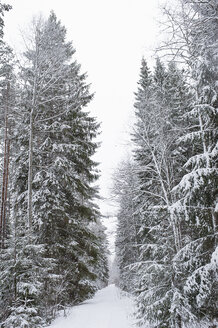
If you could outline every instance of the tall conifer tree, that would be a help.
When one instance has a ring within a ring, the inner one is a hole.
[[[87,75],[80,73],[80,66],[72,57],[75,51],[70,42],[65,42],[66,31],[52,11],[47,21],[40,19],[34,22],[33,30],[32,43],[24,54],[25,64],[20,71],[20,100],[21,118],[16,127],[16,139],[19,150],[14,163],[13,189],[12,196],[16,254],[15,263],[14,302],[11,306],[11,312],[5,320],[5,327],[40,327],[45,321],[54,318],[56,311],[66,305],[78,303],[91,296],[100,285],[99,280],[106,284],[107,278],[106,256],[101,244],[105,238],[98,219],[100,215],[94,201],[98,191],[93,186],[98,176],[96,165],[92,158],[98,146],[94,139],[98,133],[99,126],[94,119],[85,108],[92,98],[85,80]],[[93,229],[92,223],[98,225],[99,229]],[[103,275],[98,268],[102,266],[104,271]]]
[[[182,246],[182,227],[178,216],[173,213],[171,207],[174,201],[170,192],[179,180],[182,173],[177,163],[181,163],[181,155],[184,151],[182,159],[185,164],[185,152],[182,148],[178,151],[176,140],[183,133],[184,125],[181,117],[187,112],[190,100],[189,94],[182,74],[172,62],[167,70],[158,58],[153,76],[149,72],[145,61],[143,59],[135,106],[137,119],[133,136],[135,145],[134,155],[137,163],[138,181],[138,203],[135,207],[135,212],[140,219],[140,227],[138,231],[139,251],[139,259],[132,267],[137,273],[138,287],[135,292],[137,296],[139,323],[148,322],[155,327],[181,327],[181,318],[186,316],[189,310],[175,273],[174,257]]]

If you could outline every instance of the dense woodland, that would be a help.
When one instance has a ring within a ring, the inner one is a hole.
[[[133,295],[136,301],[136,315],[139,326],[154,328],[216,328],[218,294],[217,285],[218,265],[217,230],[218,210],[217,206],[217,144],[218,30],[218,0],[178,0],[176,8],[163,7],[164,31],[168,35],[157,49],[155,68],[149,68],[146,59],[142,58],[137,90],[135,94],[135,121],[132,131],[132,155],[121,163],[114,176],[114,193],[119,204],[116,246],[116,260],[119,270],[119,287]],[[0,328],[38,328],[48,325],[56,316],[59,310],[80,303],[94,294],[96,290],[108,284],[107,242],[97,203],[98,194],[97,181],[99,175],[97,163],[92,159],[98,147],[96,138],[100,130],[99,124],[89,113],[87,107],[93,98],[79,65],[74,58],[75,50],[71,42],[66,42],[66,29],[52,11],[48,19],[38,18],[33,21],[25,43],[26,48],[19,61],[4,40],[4,13],[13,9],[0,1],[0,175],[1,196],[0,219]]]
[[[137,91],[135,95],[135,122],[132,133],[133,149],[131,157],[122,162],[115,175],[114,193],[119,190],[118,198],[120,206],[118,217],[118,230],[116,243],[117,251],[117,262],[119,266],[121,288],[135,295],[137,306],[136,314],[139,324],[151,328],[216,327],[218,294],[217,283],[218,266],[217,229],[218,209],[216,205],[218,195],[217,190],[217,112],[218,100],[217,96],[218,66],[218,4],[217,0],[197,1],[189,1],[181,0],[175,10],[164,7],[165,28],[169,34],[157,52],[163,59],[157,58],[154,70],[150,70],[145,59],[142,59]]]

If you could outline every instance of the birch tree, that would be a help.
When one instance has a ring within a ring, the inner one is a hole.
[[[183,227],[178,216],[170,210],[174,201],[171,191],[179,180],[181,175],[180,164],[185,161],[185,150],[177,148],[176,139],[183,133],[184,127],[182,117],[189,109],[190,96],[182,72],[178,70],[172,61],[166,69],[158,58],[153,76],[149,72],[145,61],[143,59],[138,91],[135,104],[137,119],[133,136],[135,145],[135,158],[138,164],[139,188],[139,204],[135,209],[141,217],[140,240],[141,241],[139,261],[135,263],[133,267],[138,273],[139,286],[136,292],[139,312],[138,316],[141,323],[148,322],[155,327],[181,327],[182,321],[188,314],[189,310],[175,273],[174,264],[174,255],[181,250],[183,242]]]

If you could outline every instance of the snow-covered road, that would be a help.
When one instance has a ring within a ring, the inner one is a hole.
[[[134,328],[133,319],[131,316],[133,309],[133,303],[128,297],[122,296],[119,289],[113,285],[109,285],[109,286],[97,292],[93,299],[87,301],[78,306],[73,307],[69,314],[66,318],[60,317],[54,321],[52,325],[48,328]]]

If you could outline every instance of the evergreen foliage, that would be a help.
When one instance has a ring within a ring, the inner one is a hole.
[[[98,145],[94,140],[98,133],[99,125],[85,108],[93,98],[86,83],[86,74],[80,74],[80,66],[73,58],[75,50],[70,42],[66,42],[66,30],[57,19],[53,11],[47,20],[39,19],[34,22],[32,40],[24,55],[24,62],[19,73],[19,97],[16,101],[17,112],[16,123],[13,129],[13,153],[11,186],[10,190],[11,204],[10,223],[11,235],[8,242],[8,249],[1,250],[2,268],[2,283],[3,289],[0,296],[1,320],[4,328],[14,327],[38,328],[55,318],[57,311],[67,306],[79,303],[92,296],[97,289],[107,284],[108,274],[105,235],[100,220],[100,214],[96,205],[97,190],[94,184],[98,177],[97,163],[92,160]]]
[[[165,15],[173,36],[159,48],[172,54],[174,58],[167,63],[157,57],[153,72],[149,69],[146,60],[142,59],[137,91],[135,95],[135,122],[132,134],[134,148],[130,159],[121,163],[114,176],[114,194],[119,201],[118,222],[116,242],[116,260],[119,270],[119,285],[124,291],[134,294],[136,302],[136,315],[139,325],[151,328],[208,328],[217,326],[217,284],[218,272],[217,221],[218,217],[217,198],[217,108],[218,104],[217,89],[217,55],[218,5],[217,0],[178,0],[178,6],[173,12],[165,6]],[[107,245],[104,229],[101,223],[99,209],[95,202],[98,195],[96,184],[98,177],[97,163],[92,159],[98,147],[96,140],[99,131],[99,125],[86,109],[93,97],[80,66],[74,58],[75,50],[71,42],[66,42],[66,29],[52,11],[47,20],[40,18],[34,20],[29,41],[19,67],[15,67],[12,50],[3,42],[4,13],[12,8],[0,1],[0,181],[1,185],[0,232],[0,327],[5,328],[40,328],[51,322],[59,310],[81,302],[92,296],[96,290],[105,286],[108,280]],[[184,67],[178,69],[177,59]]]
[[[136,172],[137,170],[134,164],[129,160],[123,161],[117,170],[114,176],[114,183],[113,194],[118,199],[120,206],[118,214],[118,222],[116,242],[116,259],[119,269],[119,284],[122,289],[128,292],[133,292],[133,288],[135,289],[137,285],[137,282],[135,278],[135,271],[132,266],[139,257],[139,248],[138,231],[140,227],[139,217],[136,215],[135,210],[137,202],[137,193],[138,181]]]
[[[1,0],[0,2],[0,45],[1,45],[4,32],[3,33],[4,25],[4,15],[5,11],[9,11],[12,7],[9,5],[4,3],[3,4]]]
[[[120,199],[120,210],[118,216],[117,254],[123,254],[126,244],[130,254],[135,250],[128,241],[128,215],[124,211],[132,200],[135,225],[137,229],[138,257],[131,255],[127,260],[124,255],[119,263],[121,286],[125,290],[125,281],[128,281],[128,291],[135,292],[139,324],[155,328],[172,327],[207,327],[212,324],[216,326],[217,314],[217,288],[215,287],[217,279],[217,167],[217,69],[217,33],[217,1],[182,1],[182,11],[176,16],[173,12],[166,11],[173,27],[172,34],[175,38],[172,43],[166,43],[162,48],[171,50],[175,58],[182,59],[186,58],[186,68],[189,72],[189,79],[185,79],[184,70],[180,71],[172,60],[166,68],[158,58],[152,75],[143,57],[135,104],[136,123],[133,131],[134,159],[137,175],[134,197],[128,200],[127,195]],[[126,170],[125,181],[132,178],[132,172]],[[188,39],[181,39],[186,35]]]

